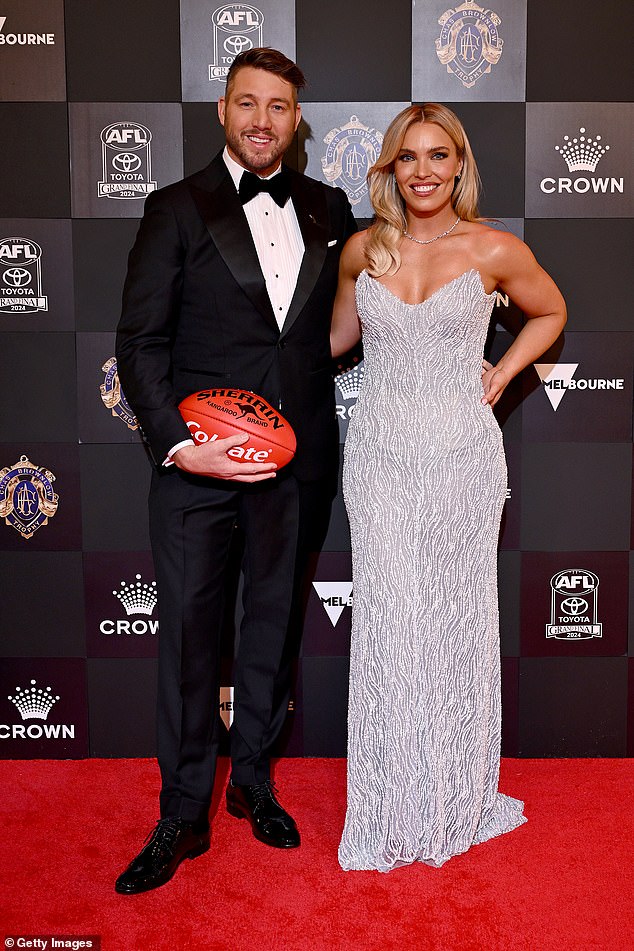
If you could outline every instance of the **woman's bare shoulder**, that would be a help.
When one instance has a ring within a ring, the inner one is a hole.
[[[502,227],[494,227],[482,222],[469,222],[467,233],[471,240],[471,250],[474,257],[478,262],[481,271],[490,271],[495,274],[501,269],[514,262],[527,261],[532,258],[531,252],[523,241],[510,232]]]
[[[342,268],[356,277],[366,267],[367,261],[365,255],[365,250],[370,232],[369,228],[352,235],[346,243],[342,252],[341,261]]]
[[[522,241],[505,228],[504,224],[496,219],[484,219],[480,221],[465,222],[466,232],[474,242],[489,251],[496,249],[512,249],[525,244]]]

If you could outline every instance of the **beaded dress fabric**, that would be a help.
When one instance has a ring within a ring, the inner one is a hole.
[[[523,803],[498,792],[500,741],[500,672],[496,564],[496,547],[507,478],[501,432],[489,406],[482,406],[481,359],[495,294],[487,295],[478,272],[471,269],[443,286],[421,304],[406,304],[362,270],[356,285],[357,308],[363,331],[365,376],[345,445],[344,492],[351,528],[354,582],[348,732],[348,808],[338,857],[342,868],[388,870],[417,860],[435,866],[475,845],[525,823]]]

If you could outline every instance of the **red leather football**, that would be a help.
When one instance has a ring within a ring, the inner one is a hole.
[[[292,460],[296,449],[296,438],[292,428],[286,419],[264,399],[253,392],[229,388],[212,388],[192,393],[180,402],[179,409],[195,442],[199,444],[248,432],[248,441],[229,450],[227,454],[238,462],[252,463],[275,462],[280,469]]]

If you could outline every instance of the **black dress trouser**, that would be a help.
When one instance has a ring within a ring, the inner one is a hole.
[[[193,822],[208,818],[219,742],[220,644],[228,560],[234,528],[237,522],[244,536],[243,575],[243,617],[234,669],[234,718],[230,734],[232,780],[238,784],[259,783],[269,778],[270,750],[284,722],[288,704],[291,666],[287,638],[298,578],[298,566],[310,544],[307,527],[319,512],[324,532],[329,502],[324,483],[301,483],[287,473],[256,484],[235,484],[192,476],[174,467],[153,476],[149,501],[151,537],[159,599],[159,673],[157,715],[159,764],[163,781],[160,798],[161,816],[178,816]]]

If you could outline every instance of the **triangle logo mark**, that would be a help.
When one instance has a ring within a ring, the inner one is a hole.
[[[534,364],[535,369],[543,385],[544,390],[551,404],[555,413],[567,391],[569,385],[579,365],[578,363],[562,363],[560,364]]]
[[[221,686],[219,694],[220,708],[220,715],[225,728],[229,730],[233,721],[234,686],[225,687]]]
[[[338,622],[345,607],[352,606],[352,581],[339,582],[327,581],[313,582],[313,586],[334,628]]]

